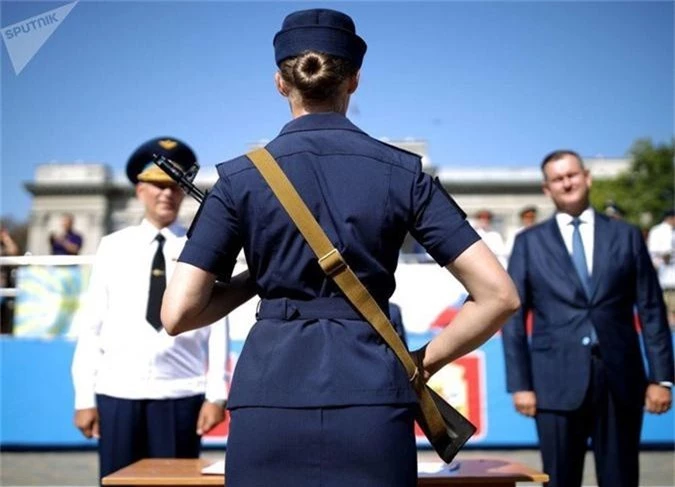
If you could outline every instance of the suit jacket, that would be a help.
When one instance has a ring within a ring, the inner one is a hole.
[[[503,328],[508,392],[531,390],[537,394],[537,406],[542,409],[573,410],[581,405],[589,384],[591,355],[591,326],[596,330],[602,360],[607,370],[610,387],[619,400],[628,405],[639,407],[643,402],[647,382],[673,381],[673,347],[660,285],[639,229],[622,221],[614,220],[595,212],[593,268],[590,296],[585,293],[555,219],[550,219],[522,232],[516,238],[508,269],[519,291],[522,307]],[[638,311],[649,371],[646,375],[640,345],[639,336],[634,323],[634,310]],[[532,336],[528,338],[525,327],[525,319],[529,309],[535,314]]]

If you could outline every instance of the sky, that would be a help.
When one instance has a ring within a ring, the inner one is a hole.
[[[18,75],[9,59],[6,27],[73,2],[1,1],[0,23],[3,40],[0,63],[0,215],[22,220],[30,215],[30,195],[24,187],[40,164],[76,162],[105,163],[121,178],[128,157],[140,143],[157,136],[175,136],[192,145],[203,168],[244,153],[252,142],[274,138],[290,117],[287,103],[275,90],[273,80],[275,69],[272,40],[286,14],[298,9],[321,7],[337,9],[352,15],[358,32],[368,44],[359,86],[347,116],[373,137],[425,139],[432,164],[442,168],[533,167],[552,149],[571,148],[585,156],[624,157],[635,139],[649,137],[656,143],[669,142],[673,136],[674,91],[673,2],[575,2],[449,1],[296,2],[79,1]],[[25,37],[38,36],[36,28]]]

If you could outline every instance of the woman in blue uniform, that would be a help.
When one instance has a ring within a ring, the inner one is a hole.
[[[256,294],[261,298],[257,321],[249,334],[236,367],[228,402],[231,418],[226,467],[227,486],[415,486],[417,480],[413,412],[416,396],[397,357],[351,306],[334,283],[324,274],[311,250],[253,164],[244,156],[218,165],[219,179],[206,200],[165,294],[161,319],[171,335],[208,324]],[[419,157],[371,138],[346,118],[350,96],[357,88],[366,44],[356,33],[351,17],[325,8],[290,13],[274,39],[277,89],[289,102],[293,118],[267,146],[337,249],[385,311],[395,287],[394,274],[402,241],[409,231],[435,259],[463,283],[472,296],[449,327],[416,354],[426,378],[451,361],[472,350],[494,334],[520,303],[507,273],[468,224],[462,211],[438,183],[422,171]],[[213,284],[229,277],[242,246],[250,271],[232,278],[227,286]]]

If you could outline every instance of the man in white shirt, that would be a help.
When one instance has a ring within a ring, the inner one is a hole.
[[[520,225],[510,233],[506,243],[506,253],[510,255],[515,241],[515,237],[521,232],[537,223],[537,216],[538,210],[536,206],[528,205],[519,212]]]
[[[675,210],[668,210],[664,215],[662,222],[651,228],[648,234],[647,243],[653,261],[658,271],[661,284],[664,291],[664,298],[669,314],[669,319],[671,326],[675,324],[675,257],[674,253],[675,241]]]
[[[473,224],[474,228],[481,238],[492,252],[496,255],[502,265],[506,268],[506,249],[503,237],[500,233],[492,228],[492,223],[494,216],[491,211],[485,209],[477,211]]]
[[[226,390],[227,329],[224,321],[171,338],[164,330],[158,316],[164,289],[186,240],[185,229],[175,223],[184,195],[181,189],[152,162],[152,154],[163,155],[187,169],[197,163],[192,150],[184,143],[172,138],[158,138],[145,143],[134,152],[127,165],[127,173],[145,210],[143,222],[102,237],[92,270],[87,297],[74,322],[79,334],[72,366],[72,373],[75,391],[75,424],[87,438],[98,438],[101,478],[142,458],[195,458],[199,456],[201,435],[223,421]]]
[[[675,239],[675,211],[669,209],[665,214],[661,223],[651,228],[648,234],[647,243],[649,251],[656,266],[659,266],[664,260],[664,255],[673,255],[673,247]]]

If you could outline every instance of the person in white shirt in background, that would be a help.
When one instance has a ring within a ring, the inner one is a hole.
[[[657,268],[663,261],[663,255],[668,254],[673,255],[673,247],[675,239],[675,210],[669,210],[664,215],[662,222],[651,228],[648,234],[647,243],[648,249]]]
[[[651,228],[648,234],[647,241],[647,246],[659,276],[659,280],[664,293],[664,298],[668,311],[669,323],[671,327],[675,327],[675,258],[673,254],[675,245],[675,210],[670,210],[665,212],[662,222]]]
[[[668,313],[668,318],[669,324],[672,329],[675,329],[675,263],[672,254],[663,254],[663,260],[661,264],[657,269],[659,281],[663,290],[664,299]]]
[[[506,268],[507,263],[507,256],[506,247],[502,235],[497,231],[492,229],[493,215],[491,211],[483,209],[476,212],[472,223],[475,230],[488,247],[497,257],[500,263]]]
[[[625,218],[625,210],[614,201],[610,199],[605,202],[604,209],[604,213],[611,218],[622,220]]]
[[[511,253],[516,236],[523,230],[532,226],[537,223],[537,218],[538,210],[536,206],[530,205],[521,209],[519,213],[520,225],[514,230],[510,234],[507,240],[506,247],[506,252],[508,256]]]
[[[148,141],[136,150],[127,163],[127,176],[135,185],[137,197],[144,206],[144,218],[141,223],[110,234],[101,240],[92,269],[87,296],[73,323],[79,334],[72,365],[72,374],[75,392],[75,426],[88,438],[98,438],[100,478],[143,458],[198,458],[201,447],[201,436],[223,421],[226,393],[227,328],[224,319],[208,327],[171,337],[164,330],[158,317],[163,291],[186,240],[186,230],[175,222],[184,196],[183,192],[152,160],[152,154],[164,155],[186,169],[197,164],[195,154],[185,143],[166,137]]]

